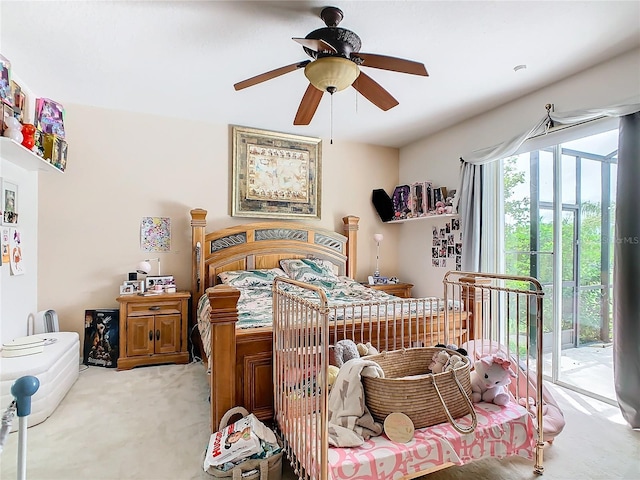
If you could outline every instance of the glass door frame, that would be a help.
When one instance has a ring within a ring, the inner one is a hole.
[[[573,239],[573,293],[572,300],[573,306],[574,328],[579,319],[581,283],[580,278],[580,249],[581,217],[580,196],[576,197],[575,204],[562,204],[562,145],[569,140],[558,138],[552,146],[545,146],[539,143],[535,146],[522,148],[517,154],[545,150],[553,154],[553,202],[541,202],[538,195],[530,195],[532,223],[539,224],[533,215],[539,215],[538,211],[542,208],[553,211],[553,252],[539,252],[539,243],[530,243],[530,252],[516,252],[531,254],[531,268],[539,261],[538,254],[551,254],[553,263],[552,307],[553,323],[551,349],[552,368],[550,372],[543,372],[545,378],[559,385],[613,405],[618,404],[614,400],[565,382],[560,379],[560,365],[562,346],[563,277],[562,264],[563,257],[562,238],[563,230],[562,226],[563,212],[574,212]],[[602,225],[610,220],[609,215],[604,209],[608,207],[611,200],[610,183],[610,164],[616,162],[607,157],[602,163],[602,187],[601,200],[603,209],[601,216]],[[494,271],[505,272],[504,227],[503,222],[497,222],[502,224],[493,229],[498,233],[502,255],[488,264],[500,268]],[[617,122],[614,126],[611,121],[601,121],[598,126],[585,129],[581,134],[577,134],[571,139],[584,138],[617,128]],[[603,271],[602,276],[603,302],[607,300],[610,294],[610,282],[605,282],[604,275],[609,275]],[[532,189],[538,187],[539,163],[535,169],[530,165]],[[576,194],[579,195],[581,185],[580,167],[581,161],[576,159]],[[602,256],[609,241],[609,232],[602,228]],[[502,166],[494,172],[498,174],[497,181],[501,186],[504,173],[501,162],[496,162]],[[500,208],[503,208],[504,190],[500,188],[498,192]],[[600,258],[603,268],[609,265],[609,256]],[[603,316],[607,311],[604,307],[601,309]],[[579,337],[575,337],[574,342],[580,343]],[[503,214],[496,217],[504,219]],[[600,321],[610,321],[604,318]],[[603,203],[609,201],[605,207]]]

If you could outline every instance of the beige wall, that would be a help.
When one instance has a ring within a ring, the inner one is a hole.
[[[65,123],[69,145],[68,167],[64,175],[41,175],[39,195],[39,256],[38,309],[51,308],[58,312],[61,329],[82,332],[84,309],[117,307],[118,286],[143,258],[161,256],[163,274],[174,274],[179,288],[188,289],[190,285],[190,241],[189,210],[198,207],[208,210],[208,231],[254,220],[249,218],[233,218],[229,216],[230,178],[230,127],[225,125],[178,121],[172,119],[67,104]],[[382,231],[387,239],[381,249],[384,265],[391,275],[397,271],[397,230],[382,224],[371,204],[371,191],[375,188],[392,189],[398,178],[398,149],[361,144],[323,141],[322,176],[322,218],[318,222],[322,227],[341,230],[343,216],[354,215],[361,217],[357,279],[363,280],[375,269],[375,247],[372,237],[375,232]],[[139,221],[145,216],[164,216],[172,218],[172,252],[150,255],[139,250]]]
[[[553,103],[557,112],[610,105],[633,98],[640,99],[640,48],[523,97],[400,149],[400,181],[404,183],[416,181],[431,180],[437,185],[457,188],[459,179],[459,158],[468,152],[500,143],[530,128],[545,114],[544,104]],[[434,225],[441,226],[444,222],[440,219],[426,219],[396,225],[401,233],[399,247],[402,252],[414,252],[410,255],[399,255],[399,270],[402,278],[416,284],[414,295],[442,295],[442,277],[449,268],[436,268],[431,266],[431,230]]]

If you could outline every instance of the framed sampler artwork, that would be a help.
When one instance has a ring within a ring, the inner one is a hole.
[[[320,219],[321,209],[321,139],[290,134],[273,132],[238,126],[232,126],[232,183],[231,216],[242,217],[293,219]]]

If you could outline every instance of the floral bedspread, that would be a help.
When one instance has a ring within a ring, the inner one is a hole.
[[[272,293],[271,286],[254,286],[246,288],[238,288],[240,295],[237,306],[238,312],[238,321],[236,326],[243,329],[268,326],[272,325]],[[345,276],[340,276],[339,281],[333,284],[333,288],[325,290],[329,304],[333,306],[349,305],[355,302],[386,302],[400,299],[381,291],[369,288]],[[207,357],[210,358],[210,330],[209,326],[210,306],[206,293],[199,299],[197,311],[198,325]],[[418,307],[423,308],[424,304],[427,310],[443,311],[442,299],[432,297]],[[317,295],[312,291],[298,289],[289,285],[283,284],[283,288],[293,288],[305,298],[311,301],[318,301]]]

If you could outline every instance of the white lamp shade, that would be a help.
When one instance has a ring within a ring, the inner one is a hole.
[[[143,274],[148,274],[151,270],[151,265],[149,261],[143,261],[138,264],[138,265],[136,269],[138,273]]]
[[[377,233],[373,235],[373,237],[376,242],[379,243],[383,241],[383,234]]]

